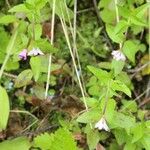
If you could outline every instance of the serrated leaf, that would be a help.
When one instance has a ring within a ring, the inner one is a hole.
[[[88,66],[88,68],[100,81],[101,82],[107,84],[111,78],[110,74],[108,72],[98,68],[92,66]]]
[[[33,76],[33,74],[31,70],[30,69],[26,69],[28,70],[25,70],[20,73],[15,81],[15,85],[13,85],[17,88],[19,88],[25,86],[29,84]]]
[[[61,128],[59,129],[55,132],[55,138],[52,145],[51,144],[50,150],[52,149],[53,150],[77,150],[76,143],[73,138],[72,134],[66,129]]]
[[[131,97],[131,92],[129,88],[122,82],[118,80],[114,80],[111,84],[111,88],[115,91],[122,91],[123,92],[130,97]]]
[[[31,146],[31,144],[30,144],[28,139],[25,137],[21,137],[11,140],[7,140],[1,143],[0,144],[0,149],[3,150],[29,150],[29,149]]]
[[[6,128],[9,115],[9,109],[10,111],[9,104],[9,100],[6,90],[2,87],[0,85],[0,132]]]
[[[6,25],[10,23],[12,23],[16,21],[16,17],[13,15],[6,15],[0,18],[0,24],[2,24]]]
[[[119,128],[117,127],[123,128],[127,131],[129,132],[132,126],[133,128],[135,125],[135,118],[125,115],[124,114],[119,112],[115,112],[114,115],[114,120],[112,119],[110,123],[112,128]]]
[[[50,135],[47,133],[43,133],[45,134],[38,135],[38,136],[34,138],[34,145],[35,147],[39,147],[44,150],[50,150],[50,148],[54,139],[54,134],[50,134]]]
[[[132,15],[131,17],[130,15],[130,22],[134,24],[139,26],[143,26],[146,27],[147,25],[145,22],[141,21],[141,19],[137,17]]]

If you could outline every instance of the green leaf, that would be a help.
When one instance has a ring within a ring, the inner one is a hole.
[[[121,108],[122,112],[124,109],[124,111],[133,112],[133,113],[137,112],[137,105],[135,101],[131,100],[122,100],[121,103],[122,101],[123,105]]]
[[[67,7],[64,2],[65,1],[56,0],[56,5],[57,3],[55,10],[56,14],[60,17],[65,19],[65,21],[69,21],[68,14],[71,20],[73,17],[73,13],[71,9],[67,8]],[[50,3],[51,7],[53,7],[52,3]]]
[[[12,140],[8,140],[1,143],[0,144],[0,149],[3,150],[29,150],[29,149],[31,146],[31,144],[30,144],[28,139],[25,137],[20,137]]]
[[[111,65],[113,66],[111,66],[114,71],[115,76],[121,73],[122,70],[125,64],[125,62],[123,61],[119,61],[113,60]]]
[[[124,54],[126,55],[128,59],[134,63],[135,63],[135,55],[139,49],[139,44],[138,44],[131,40],[129,40],[125,41],[125,42],[122,49]]]
[[[13,7],[8,11],[11,12],[18,12],[29,13],[30,12],[29,8],[28,10],[24,4],[20,4],[18,5],[17,5]]]
[[[115,27],[109,24],[106,24],[106,30],[109,36],[113,41],[117,43],[121,43],[125,40],[125,36],[124,33],[126,32],[128,25],[129,24],[125,21],[120,21]]]
[[[111,121],[114,117],[115,109],[116,105],[116,101],[113,99],[109,99],[107,103],[107,105],[105,113],[105,117],[109,124],[110,121],[111,123]],[[101,105],[100,106],[102,111],[104,109],[106,101],[106,99],[104,99],[101,101]]]
[[[102,83],[106,84],[110,81],[111,77],[111,76],[108,72],[98,68],[92,66],[88,66],[88,69],[99,79]]]
[[[17,70],[19,67],[19,62],[16,62],[11,59],[9,59],[6,65],[5,70],[8,71],[13,70]]]
[[[131,131],[133,135],[132,143],[134,143],[141,139],[144,135],[144,124],[140,123],[138,123],[133,129],[132,127],[132,131]]]
[[[41,24],[35,24],[34,29],[34,33],[35,41],[41,40],[40,39],[40,38],[42,34],[42,28]],[[31,33],[33,38],[33,25],[31,23],[28,28],[28,32],[30,35]],[[43,38],[42,40],[44,40]]]
[[[99,118],[101,114],[100,115],[100,110],[96,109],[93,109],[87,112],[85,112],[82,114],[77,118],[77,122],[84,123],[90,123],[94,122],[99,119]]]
[[[30,64],[33,74],[35,81],[37,81],[40,75],[41,71],[41,61],[40,57],[32,57],[30,60]]]
[[[25,86],[29,84],[33,76],[33,74],[31,70],[30,69],[26,69],[28,70],[25,70],[20,73],[15,81],[15,85],[13,85],[17,88],[19,88]]]
[[[114,129],[116,130],[112,131],[115,136],[116,139],[118,144],[121,145],[125,143],[127,143],[125,142],[131,140],[131,138],[130,140],[131,136],[130,137],[124,129],[117,128],[119,129]]]
[[[9,100],[6,90],[2,87],[0,85],[0,132],[6,128],[9,115],[9,109],[10,111],[9,104]]]
[[[87,103],[88,106],[90,107],[94,107],[98,106],[99,102],[97,99],[88,97],[85,97],[85,99]],[[83,97],[81,100],[83,101]]]
[[[131,92],[129,88],[122,82],[118,80],[114,80],[111,84],[111,88],[115,91],[122,91],[123,92],[130,97],[131,97]]]
[[[141,19],[135,16],[130,16],[130,23],[132,23],[138,26],[142,26],[146,27],[147,25],[145,22],[141,21]]]
[[[115,112],[114,115],[114,120],[113,120],[110,122],[108,123],[110,123],[112,128],[119,128],[117,127],[123,128],[127,131],[129,132],[132,126],[133,128],[135,125],[135,118],[125,115],[124,114],[119,112]]]
[[[87,143],[88,145],[90,150],[94,150],[96,147],[96,146],[98,143],[100,139],[98,130],[91,130],[90,126],[88,126],[87,125],[86,129],[85,133],[86,131]]]
[[[150,135],[146,135],[142,138],[141,143],[142,143],[144,148],[146,149],[144,150],[150,150]]]
[[[89,94],[95,96],[99,96],[100,94],[100,87],[99,86],[95,84],[96,85],[91,86],[88,90]]]
[[[125,84],[129,89],[133,89],[133,86],[130,78],[127,73],[122,71],[116,78],[118,80],[119,80]]]
[[[33,91],[36,96],[37,97],[42,100],[45,98],[45,90],[44,85],[38,84],[33,87]]]
[[[123,150],[136,150],[136,145],[132,143],[128,143],[126,144],[125,145],[125,146]]]
[[[71,133],[66,129],[61,128],[59,129],[55,132],[55,138],[52,145],[51,144],[50,150],[77,150],[76,142],[75,142],[73,137]]]
[[[13,15],[6,15],[0,18],[0,24],[2,24],[6,25],[10,23],[12,23],[16,21],[16,17]]]
[[[45,134],[42,134],[34,138],[34,147],[39,147],[44,150],[50,150],[50,148],[54,139],[54,134],[50,134],[50,135],[47,133],[43,133]]]
[[[52,46],[47,39],[40,39],[36,41],[35,40],[34,47],[38,47],[39,48],[44,52],[54,53],[58,51],[58,49]]]
[[[77,150],[76,144],[71,133],[66,129],[65,128],[61,128],[59,129],[53,134],[44,133],[44,134],[37,136],[34,140],[34,146],[37,147],[41,148],[43,150]]]

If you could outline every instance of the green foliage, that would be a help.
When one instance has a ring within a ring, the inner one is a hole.
[[[28,70],[25,70],[20,73],[15,81],[15,87],[18,88],[28,85],[30,83],[31,79],[33,76],[33,74],[31,70],[30,69],[26,69]]]
[[[16,138],[12,140],[8,140],[1,143],[0,142],[0,146],[1,150],[30,150],[28,149],[32,146],[31,145],[29,141],[26,137],[18,137],[20,138]]]
[[[53,150],[72,150],[83,149],[95,150],[100,141],[107,150],[142,150],[140,149],[150,150],[150,121],[146,120],[145,116],[149,109],[149,103],[141,109],[140,103],[146,100],[141,97],[137,104],[136,94],[149,93],[145,89],[145,85],[149,71],[149,65],[144,66],[149,60],[148,48],[149,44],[148,21],[148,9],[150,9],[150,4],[143,0],[116,0],[117,4],[115,4],[115,0],[100,0],[98,4],[97,17],[96,17],[90,0],[86,2],[78,1],[76,26],[72,24],[75,14],[73,9],[75,0],[55,0],[54,44],[50,43],[52,36],[51,30],[52,26],[50,22],[54,5],[53,0],[19,0],[15,1],[10,1],[10,7],[7,1],[7,8],[4,1],[0,2],[0,8],[2,8],[0,15],[0,66],[1,64],[0,74],[0,133],[7,129],[7,125],[9,117],[10,105],[11,103],[11,109],[26,109],[30,112],[34,112],[34,114],[39,120],[42,119],[41,123],[46,122],[46,127],[50,124],[56,124],[60,127],[51,134],[47,132],[34,137],[31,143],[26,137],[21,137],[11,140],[4,141],[0,143],[0,150],[26,150],[30,149]],[[86,102],[89,110],[85,110],[84,106],[80,104],[79,97],[81,92],[77,82],[74,69],[62,27],[61,18],[66,24],[66,28],[75,59],[77,65],[77,69],[82,68],[82,75],[79,70],[79,77],[81,77],[84,91],[86,97],[81,98],[81,102]],[[35,131],[39,129],[38,123],[33,127],[27,117],[20,117],[19,121],[24,119],[28,130]],[[33,49],[39,48],[45,55],[28,56],[28,52]],[[48,95],[45,99],[45,89],[47,80],[48,68],[50,71],[50,79]],[[111,50],[120,52],[117,56],[123,55],[125,59],[117,59],[113,56],[112,60]],[[104,122],[100,124],[100,128],[95,129],[97,123],[101,122],[103,118],[109,128],[108,132],[104,131]],[[27,60],[23,60],[18,57],[20,53],[25,49],[27,50]],[[49,68],[49,55],[52,54],[52,60],[50,68]],[[76,32],[76,40],[74,37],[72,27],[74,27]],[[8,139],[9,139],[9,127],[11,131],[11,123],[8,126]],[[22,98],[24,104],[20,105]],[[77,47],[78,54],[74,51]],[[72,135],[77,132],[77,137]],[[112,46],[108,45],[109,40]],[[137,81],[140,76],[140,82]],[[76,45],[73,44],[75,39]],[[9,98],[11,102],[9,105]]]
[[[34,146],[37,147],[38,147],[44,150],[44,149],[51,150],[51,149],[56,150],[77,150],[76,143],[75,143],[73,138],[71,134],[68,130],[64,128],[62,128],[58,129],[53,135],[53,133],[49,135],[48,133],[45,133],[41,135],[36,137],[34,140]]]
[[[1,113],[0,118],[0,132],[3,130],[5,130],[7,126],[8,116],[9,118],[9,108],[10,110],[9,105],[9,100],[6,90],[2,87],[0,85],[0,115]]]

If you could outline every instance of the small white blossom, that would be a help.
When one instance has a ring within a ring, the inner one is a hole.
[[[103,117],[95,124],[95,128],[98,128],[100,130],[104,129],[106,131],[110,131],[109,127],[108,126],[104,117]]]
[[[125,61],[126,59],[125,55],[119,50],[115,50],[111,53],[113,57],[113,59],[114,59],[118,61],[120,60]]]
[[[29,53],[28,51],[28,56],[35,56],[40,55],[44,55],[44,53],[38,48],[33,48]]]

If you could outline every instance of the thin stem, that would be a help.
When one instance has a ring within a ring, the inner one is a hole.
[[[130,103],[123,108],[120,112],[124,111],[124,110],[130,106],[136,101],[138,100],[148,92],[150,91],[150,87],[149,86],[146,90],[137,97]]]
[[[15,113],[21,113],[26,114],[30,116],[36,120],[38,120],[38,118],[29,112],[28,111],[18,110],[10,110],[10,112]]]
[[[73,26],[72,26],[69,13],[67,8],[67,4],[66,4],[65,0],[64,1],[66,10],[68,19],[69,20],[69,24],[70,26],[71,32],[73,39],[73,54],[75,58],[75,55],[77,59],[77,63],[80,74],[81,80],[82,85],[83,85],[84,92],[86,95],[86,90],[83,77],[82,70],[81,66],[80,59],[77,48],[76,41],[76,36],[77,30],[76,26],[77,16],[77,0],[74,1],[74,19]]]
[[[14,44],[18,33],[17,28],[12,37],[13,38],[11,38],[6,50],[7,54],[1,67],[0,72],[0,81],[3,73],[8,60],[11,54],[12,49],[14,45]]]
[[[11,6],[8,0],[5,0],[6,3],[9,9],[11,8]]]
[[[110,83],[108,83],[107,88],[105,99],[105,103],[102,114],[103,114],[104,117],[106,110],[109,99],[109,93]]]
[[[119,17],[118,5],[117,7],[118,3],[117,0],[114,0],[115,4],[115,8],[116,16],[116,21],[118,24],[120,20]],[[122,47],[122,43],[119,43],[120,51]],[[126,32],[126,34],[127,34],[127,33]]]
[[[94,0],[93,1],[95,12],[96,13],[99,25],[103,27],[103,28],[102,32],[105,38],[107,43],[111,50],[114,50],[113,46],[109,37],[106,31],[104,22],[102,20],[100,16],[98,7],[97,6],[97,2],[98,1]]]
[[[86,109],[88,112],[88,108],[85,98],[85,96],[81,81],[79,75],[77,67],[74,56],[72,50],[69,38],[66,26],[65,21],[61,20],[63,19],[61,17],[60,19],[63,29],[66,39],[70,52],[72,58],[73,64],[75,68],[76,73],[80,88],[84,103]]]
[[[56,0],[53,0],[53,8],[52,13],[51,28],[51,41],[50,39],[51,45],[53,45],[54,37],[54,30],[55,16],[55,10]],[[51,72],[51,66],[52,58],[52,54],[50,54],[49,57],[48,69],[47,80],[45,94],[45,100],[47,98],[48,94],[49,85]]]

